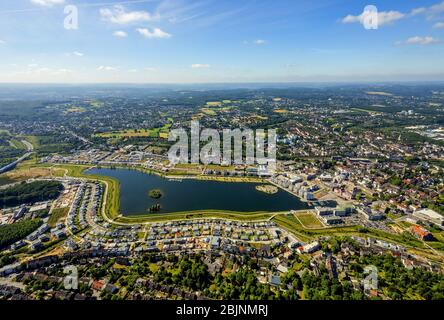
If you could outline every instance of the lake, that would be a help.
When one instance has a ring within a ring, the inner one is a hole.
[[[161,207],[160,213],[180,212],[185,211],[203,210],[208,209],[246,212],[265,211],[272,212],[276,211],[295,210],[305,209],[311,207],[306,203],[301,201],[296,197],[280,189],[277,193],[271,195],[256,190],[257,183],[248,183],[226,182],[185,179],[178,181],[170,180],[157,175],[144,173],[136,170],[122,169],[92,168],[85,173],[112,177],[120,182],[120,210],[123,215],[136,215],[149,213],[149,207],[159,203]],[[148,194],[151,189],[160,189],[164,195],[159,199],[152,199]]]

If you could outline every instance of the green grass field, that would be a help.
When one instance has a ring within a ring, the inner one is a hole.
[[[93,136],[104,138],[116,138],[120,139],[122,138],[141,137],[145,137],[158,138],[167,139],[169,134],[169,130],[172,124],[165,124],[163,127],[147,129],[143,129],[133,130],[135,129],[108,132],[98,133]]]
[[[217,114],[218,113],[214,110],[210,108],[201,108],[201,110],[205,115],[212,116],[216,116]]]
[[[324,226],[323,225],[314,214],[310,213],[304,213],[300,214],[296,214],[297,219],[301,222],[303,226],[310,229],[313,228],[321,228]]]

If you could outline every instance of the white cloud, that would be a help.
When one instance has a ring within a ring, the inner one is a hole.
[[[429,7],[421,7],[415,8],[410,11],[405,13],[393,10],[389,11],[382,11],[378,12],[378,23],[380,27],[386,24],[389,24],[401,19],[413,17],[422,14],[426,15],[427,19],[431,19],[438,14],[444,12],[444,1],[436,4]],[[342,19],[342,23],[359,23],[363,24],[366,13],[364,12],[361,14],[356,16],[354,15],[348,15]]]
[[[157,71],[157,68],[153,67],[147,67],[145,68],[144,69],[144,70],[150,72]]]
[[[74,73],[74,71],[70,69],[65,68],[61,68],[57,69],[46,67],[41,66],[40,68],[38,64],[28,64],[27,69],[20,71],[16,72],[16,74],[23,75],[38,75],[42,76],[43,75],[54,76],[70,74]],[[13,66],[17,68],[18,65]]]
[[[196,69],[210,68],[210,65],[208,64],[193,64],[192,63],[191,68]]]
[[[441,1],[443,2],[437,4],[430,7],[429,10],[432,14],[436,14],[439,13],[444,12],[444,1]]]
[[[6,41],[0,39],[0,45],[5,44],[6,44]]]
[[[171,34],[165,32],[158,28],[154,28],[153,31],[148,30],[150,29],[144,28],[137,28],[136,31],[140,34],[146,38],[152,39],[155,38],[159,38],[166,39],[171,37]]]
[[[103,20],[116,24],[124,25],[138,22],[149,21],[154,18],[149,12],[145,11],[126,11],[125,7],[121,5],[116,5],[111,8],[113,9],[105,8],[100,8],[100,14]]]
[[[398,20],[402,19],[406,16],[405,14],[398,11],[380,11],[382,12],[378,12],[378,26],[381,26],[392,23]],[[346,24],[353,23],[359,23],[364,24],[364,18],[366,17],[366,13],[364,11],[363,13],[357,16],[352,15],[348,15],[342,19],[342,23]]]
[[[65,1],[63,0],[31,0],[31,3],[38,5],[49,7],[51,7],[55,5],[64,4]]]
[[[139,71],[136,69],[129,69],[128,72],[131,73],[136,73]]]
[[[413,36],[415,37],[411,37],[405,41],[397,42],[398,46],[400,44],[419,45],[428,45],[435,44],[440,42],[439,40],[430,36],[420,37],[422,36]]]
[[[64,54],[69,57],[75,56],[78,57],[83,57],[84,55],[84,53],[78,51],[75,51],[71,52]]]
[[[54,75],[67,74],[73,73],[74,71],[70,69],[62,68],[60,69],[55,70],[51,73]]]
[[[411,11],[410,15],[413,16],[417,14],[425,14],[427,18],[427,19],[431,19],[435,16],[443,12],[444,12],[444,1],[441,2],[436,4],[429,7],[425,7],[414,9]]]
[[[97,69],[97,71],[117,71],[118,69],[117,67],[107,66],[99,66]]]
[[[438,22],[434,24],[433,28],[438,29],[443,29],[444,27],[444,22]]]
[[[263,39],[259,39],[250,41],[244,40],[243,43],[245,45],[253,44],[256,45],[263,45],[268,43],[268,41]]]
[[[254,43],[258,45],[262,45],[267,43],[267,41],[262,39],[257,39],[259,40],[255,40]]]
[[[123,31],[115,31],[113,34],[113,36],[120,38],[122,38],[127,37],[127,33]]]
[[[51,71],[51,69],[46,67],[43,67],[35,69],[31,72],[38,73],[47,73]]]
[[[427,9],[423,7],[418,8],[412,9],[412,12],[411,10],[410,15],[414,16],[418,14],[420,14],[426,12]]]
[[[357,22],[362,23],[362,14],[357,16],[351,15],[349,14],[340,21],[345,24],[351,23],[355,23]]]

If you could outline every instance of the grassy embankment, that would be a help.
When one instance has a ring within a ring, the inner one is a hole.
[[[271,217],[273,213],[263,212],[241,212],[231,211],[209,210],[199,210],[197,211],[193,211],[169,213],[148,214],[127,216],[123,217],[119,217],[116,221],[123,223],[135,223],[158,222],[172,220],[184,220],[208,218],[218,218],[231,220],[246,221],[260,221],[267,220]]]

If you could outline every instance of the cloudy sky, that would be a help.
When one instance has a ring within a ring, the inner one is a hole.
[[[81,83],[163,83],[339,81],[444,80],[444,0],[407,1],[403,0],[375,0],[370,2],[358,0],[151,0],[119,1],[115,0],[0,0],[0,82]],[[377,6],[379,26],[377,30],[366,30],[363,11],[367,3]],[[72,4],[78,11],[78,29],[72,29],[72,23],[65,27],[64,23],[72,11]]]

